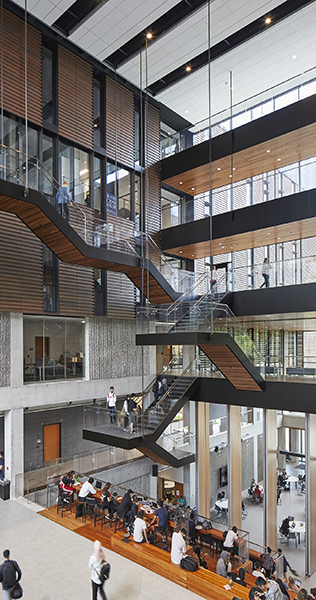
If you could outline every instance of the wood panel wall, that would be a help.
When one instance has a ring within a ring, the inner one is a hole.
[[[58,115],[59,133],[75,142],[85,146],[93,150],[93,70],[92,66],[63,47],[59,46],[58,63]]]
[[[134,285],[126,275],[121,273],[107,272],[107,316],[114,318],[134,318],[135,314],[135,292]],[[135,245],[134,230],[134,222],[122,218],[109,215],[107,221],[113,225],[113,235],[122,240],[128,240],[133,246]]]
[[[118,161],[134,169],[135,160],[134,141],[134,97],[133,93],[107,76],[106,81],[106,145],[107,155],[110,159]]]
[[[59,314],[67,316],[94,316],[94,271],[92,268],[60,262],[59,267]]]
[[[160,234],[161,224],[161,187],[160,164],[160,111],[148,104],[148,111],[146,107],[145,115],[147,124],[145,122],[145,138],[147,142],[145,149],[145,159],[148,170],[148,186],[147,183],[147,178],[145,173],[145,214],[146,232],[152,236],[159,247],[161,247],[161,238]]]
[[[4,109],[9,111],[20,117],[25,117],[25,41],[24,22],[19,18],[6,9],[3,9],[3,87]],[[39,31],[28,25],[27,32],[27,68],[28,90],[28,119],[38,125],[42,125],[42,56],[41,49],[42,39]]]
[[[42,242],[13,214],[1,212],[0,217],[0,311],[23,312],[34,314],[43,314],[43,278],[42,255]]]

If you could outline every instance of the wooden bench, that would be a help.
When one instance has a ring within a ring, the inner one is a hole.
[[[242,600],[248,600],[249,589],[234,583],[229,590],[225,590],[223,586],[228,585],[228,580],[211,571],[201,568],[195,572],[191,572],[184,570],[178,565],[174,565],[171,561],[170,553],[149,544],[138,544],[133,541],[132,538],[128,538],[128,542],[124,541],[125,539],[121,533],[117,533],[111,536],[111,549],[117,553],[158,574],[199,595],[209,600],[231,600],[235,595]]]

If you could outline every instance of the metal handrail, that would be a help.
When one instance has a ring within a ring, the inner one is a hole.
[[[191,362],[182,372],[168,389],[165,393],[157,403],[154,408],[161,406],[161,404],[164,400],[171,392],[179,381],[179,380],[183,378],[188,371],[188,370],[192,368],[193,364],[197,361],[197,357],[191,361]],[[195,380],[197,376],[193,376],[193,380]],[[150,407],[148,407],[147,411],[148,411]]]

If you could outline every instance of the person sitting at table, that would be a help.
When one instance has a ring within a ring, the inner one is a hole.
[[[132,498],[132,505],[130,510],[126,513],[126,517],[128,520],[128,525],[131,530],[133,526],[139,509],[140,503],[140,500],[135,493]]]
[[[202,552],[202,549],[198,546],[197,545],[194,549],[194,553],[197,555],[199,562],[199,566],[204,568],[206,569],[208,568],[207,563],[205,559],[207,557],[207,553]]]
[[[134,524],[133,539],[136,543],[145,543],[143,542],[149,543],[148,537],[147,534],[147,526],[145,521],[143,517],[144,517],[144,511],[140,510],[138,515],[135,520]]]
[[[227,575],[227,565],[229,554],[225,549],[221,553],[216,565],[216,574],[226,578]]]
[[[252,575],[257,578],[259,577],[263,577],[265,580],[265,577],[262,570],[261,563],[258,561],[256,561],[254,565],[254,570],[252,571]]]
[[[266,600],[283,600],[283,595],[278,584],[274,581],[270,580],[266,580],[261,577],[260,577],[256,579],[255,584],[257,586],[265,593],[265,596]]]
[[[117,516],[120,518],[124,518],[126,522],[126,517],[132,506],[132,500],[133,492],[130,488],[125,494],[120,504],[117,509]]]
[[[256,486],[253,492],[253,496],[255,500],[257,500],[259,503],[260,505],[262,502],[262,496],[260,488],[257,483]]]
[[[186,544],[185,540],[186,532],[186,528],[182,528],[180,531],[178,527],[177,530],[173,533],[172,537],[171,546],[171,562],[174,564],[179,565],[182,559],[186,553]]]
[[[168,513],[167,509],[164,505],[163,500],[159,499],[157,504],[159,508],[156,510],[153,518],[151,522],[150,521],[150,526],[153,526],[155,523],[154,529],[154,533],[158,532],[162,534],[167,530],[168,526]]]
[[[316,588],[311,588],[308,597],[309,600],[316,600]]]
[[[178,499],[177,501],[177,505],[181,508],[184,508],[186,503],[185,504],[185,500],[182,494]]]
[[[235,546],[235,540],[237,540],[238,536],[237,532],[237,528],[238,527],[234,526],[228,531],[223,543],[223,550],[225,550],[229,553],[230,553],[233,558],[236,553],[237,553],[237,546]]]
[[[293,577],[294,576],[289,576],[288,581],[288,586],[291,591],[298,592],[301,588],[301,586],[298,586],[295,581]]]
[[[63,491],[69,493],[69,495],[72,495],[74,491],[73,486],[75,484],[74,471],[70,471],[65,475],[62,478],[61,484],[62,483],[61,487]]]
[[[230,573],[230,576],[234,582],[244,587],[247,587],[245,580],[245,570],[241,567],[240,569],[239,567],[238,575],[234,572]]]
[[[282,523],[280,527],[280,533],[285,536],[287,537],[289,532],[289,520],[287,516],[282,522]]]
[[[223,501],[221,500],[225,499],[225,493],[226,492],[222,491],[223,492],[219,491],[217,496],[217,500],[219,501]]]
[[[96,490],[93,486],[94,479],[91,477],[86,481],[84,482],[82,486],[78,495],[79,498],[84,498],[88,496],[90,494],[94,495],[96,494]]]
[[[115,508],[112,501],[110,491],[111,483],[107,482],[104,487],[101,491],[101,495],[102,505],[103,510],[107,509],[108,511],[108,516],[105,517],[111,520],[112,521]]]
[[[283,595],[283,600],[290,600],[288,592],[283,582],[280,578],[277,578],[276,581],[277,585],[278,584]]]

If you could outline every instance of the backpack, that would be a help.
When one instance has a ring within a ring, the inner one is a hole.
[[[103,584],[108,578],[109,580],[110,570],[110,564],[108,563],[104,563],[101,568],[99,576],[100,583]]]
[[[2,571],[2,580],[4,585],[8,588],[9,588],[13,587],[16,582],[16,570],[12,561],[4,561]]]
[[[153,392],[156,393],[158,392],[158,382],[156,381],[153,387]]]
[[[182,568],[189,571],[195,571],[198,569],[199,565],[197,561],[197,560],[194,559],[194,557],[188,555],[186,556],[185,556],[181,559],[180,564],[181,568]]]

